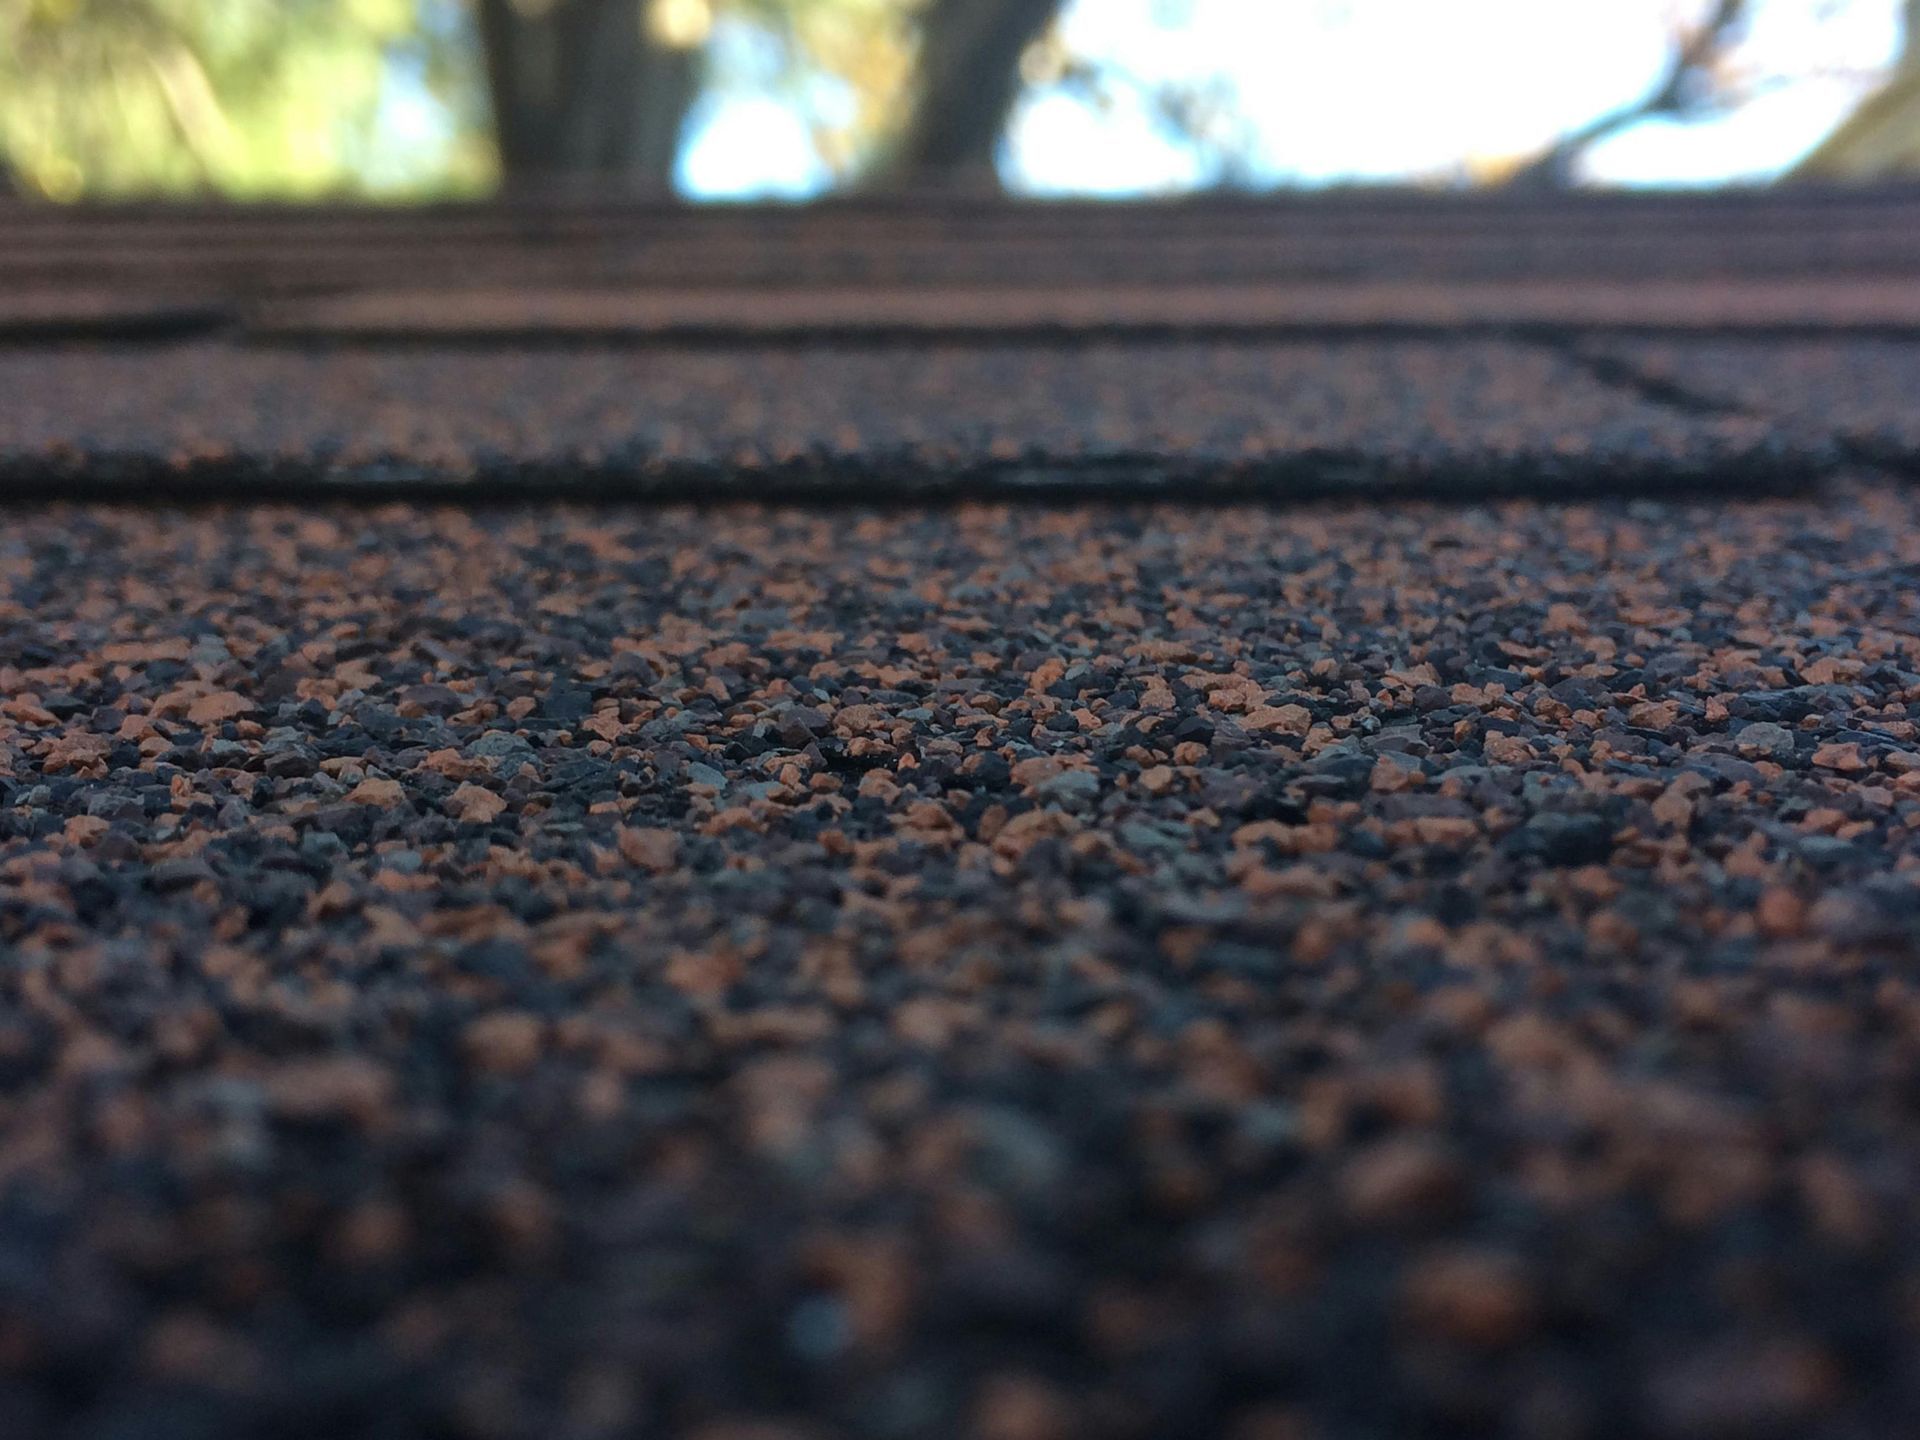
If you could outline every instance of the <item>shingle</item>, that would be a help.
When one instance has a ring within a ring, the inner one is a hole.
[[[1829,195],[1496,197],[1482,196],[1254,198],[1166,205],[928,202],[790,207],[653,208],[565,201],[546,207],[454,207],[435,211],[11,210],[0,234],[0,279],[15,285],[58,279],[197,278],[245,295],[404,285],[453,290],[509,280],[663,286],[999,283],[1161,284],[1434,280],[1884,278],[1920,270],[1915,201],[1910,192]]]
[[[1212,343],[1186,342],[1058,346],[909,343],[878,347],[799,345],[778,348],[548,347],[255,348],[214,343],[169,348],[47,347],[1,350],[0,464],[13,485],[135,483],[158,489],[272,476],[273,482],[536,483],[550,490],[624,488],[635,494],[720,485],[750,496],[772,483],[899,486],[1073,483],[1108,472],[1143,483],[1189,479],[1288,491],[1383,484],[1539,489],[1690,482],[1793,483],[1806,478],[1818,456],[1777,444],[1762,423],[1653,404],[1544,349],[1494,342],[1355,341]]]
[[[1627,1436],[1836,1434],[1890,1440],[1911,1432],[1920,933],[1920,489],[1851,483],[1815,498],[1678,503],[853,507],[47,506],[10,512],[0,540],[0,1418],[23,1440],[166,1433],[234,1440],[257,1435],[958,1435],[985,1412],[1050,1416],[1060,1435],[1530,1433]]]
[[[1915,1366],[1920,1037],[1920,488],[1858,469],[1866,455],[1912,463],[1914,197],[1446,198],[976,209],[928,201],[688,213],[605,204],[372,211],[13,211],[0,232],[0,481],[0,619],[0,1434],[30,1440],[142,1437],[1029,1437],[1906,1437],[1920,1402]]]
[[[1766,421],[1774,432],[1796,446],[1829,444],[1861,458],[1908,466],[1920,459],[1920,411],[1914,404],[1920,392],[1920,341],[1836,336],[1823,340],[1595,341],[1590,349],[1613,358],[1626,372]]]

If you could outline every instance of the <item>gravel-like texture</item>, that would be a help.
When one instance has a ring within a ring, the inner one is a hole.
[[[1920,1413],[1920,493],[1859,483],[1804,501],[1445,508],[369,509],[48,507],[9,515],[0,552],[0,1428],[7,1437],[946,1437],[1819,1437],[1892,1440]]]
[[[1164,490],[1187,479],[1274,492],[1387,485],[1545,489],[1714,482],[1746,486],[1799,484],[1825,459],[1819,446],[1781,444],[1764,421],[1651,399],[1551,350],[1499,342],[1331,341],[1315,342],[847,347],[253,349],[225,345],[19,346],[0,350],[0,492],[122,485],[152,496],[205,486],[270,497],[288,485],[487,484],[654,494],[728,487],[755,496],[778,484],[841,496],[861,483],[898,497],[935,490],[1127,479]]]
[[[1593,340],[1581,348],[1620,367],[1617,373],[1644,376],[1670,393],[1683,392],[1713,406],[1764,417],[1783,443],[1797,448],[1828,443],[1865,460],[1911,470],[1920,464],[1920,343],[1860,337],[1819,340]]]

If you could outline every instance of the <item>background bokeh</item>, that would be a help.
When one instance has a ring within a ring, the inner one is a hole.
[[[0,0],[0,155],[13,190],[47,198],[215,192],[248,197],[374,196],[411,199],[483,193],[505,181],[560,180],[697,197],[802,197],[883,184],[990,183],[1018,193],[1115,195],[1361,182],[1433,185],[1700,185],[1801,177],[1883,179],[1920,161],[1920,72],[1906,46],[1914,0]]]

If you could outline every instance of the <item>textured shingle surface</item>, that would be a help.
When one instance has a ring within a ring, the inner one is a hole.
[[[1594,349],[1638,373],[1727,409],[1765,417],[1773,433],[1793,445],[1830,443],[1874,462],[1911,470],[1920,456],[1920,343],[1888,339],[1840,338],[1824,340],[1606,341]]]
[[[1680,506],[839,510],[51,509],[16,516],[3,544],[0,736],[0,1053],[8,1081],[1,1285],[7,1434],[229,1434],[241,1422],[324,1433],[655,1434],[755,1415],[864,1435],[986,1433],[1032,1411],[1052,1434],[1213,1434],[1236,1422],[1369,1436],[1552,1422],[1569,1434],[1900,1434],[1911,1411],[1920,1134],[1912,1109],[1920,925],[1920,521],[1912,491],[1860,485],[1828,500]]]
[[[208,343],[177,346],[22,346],[0,351],[0,470],[17,484],[122,481],[150,494],[205,483],[271,494],[271,483],[537,483],[545,490],[716,491],[750,496],[780,482],[826,495],[850,485],[895,492],[1109,478],[1147,486],[1189,479],[1273,491],[1386,483],[1557,488],[1650,480],[1776,484],[1805,480],[1818,447],[1777,445],[1767,424],[1749,417],[1687,412],[1631,392],[1548,350],[1493,342],[1361,341],[959,346],[900,339],[884,347],[685,348],[580,346],[367,349],[251,349]]]
[[[1766,370],[1795,363],[1792,337],[1864,359],[1894,407],[1908,333],[1920,334],[1920,208],[1908,194],[1873,192],[1817,198],[1486,200],[1349,197],[1168,207],[850,205],[821,210],[660,211],[614,206],[456,207],[430,212],[12,211],[0,233],[0,371],[13,402],[0,415],[0,482],[13,491],[116,482],[154,493],[362,483],[541,485],[547,493],[985,489],[1050,483],[1203,481],[1283,495],[1387,482],[1461,489],[1792,485],[1847,459],[1845,415]],[[1721,357],[1724,335],[1761,358],[1749,384],[1691,386],[1662,356]]]
[[[433,213],[16,213],[0,233],[0,874],[0,1436],[39,1440],[553,1440],[914,1440],[1903,1438],[1920,1400],[1920,489],[1870,465],[1909,460],[1911,198],[1334,201],[1115,210],[919,207],[665,215],[610,206]],[[1173,306],[1173,281],[1222,297],[1305,285],[1319,320]],[[630,322],[710,303],[716,285],[742,324],[694,339]],[[1102,326],[1114,286],[1179,323]],[[380,340],[361,324],[401,288],[421,298]],[[776,335],[782,294],[824,311]]]

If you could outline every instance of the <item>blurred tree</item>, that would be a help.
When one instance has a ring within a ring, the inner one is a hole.
[[[373,175],[397,185],[475,186],[486,179],[487,151],[456,130],[442,149],[426,155],[416,136],[393,136],[387,107],[396,66],[403,66],[416,86],[458,111],[473,58],[458,27],[444,24],[446,0],[0,0],[0,150],[26,190],[61,198],[87,193],[215,190],[239,194],[313,194],[366,186]]]
[[[1256,179],[1260,137],[1249,116],[1237,79],[1226,74],[1181,78],[1145,75],[1113,58],[1077,54],[1058,25],[1027,50],[1021,62],[1022,78],[1031,91],[1069,96],[1107,117],[1131,112],[1144,116],[1166,140],[1191,154],[1198,184],[1250,189],[1259,183]],[[1170,28],[1191,23],[1194,0],[1163,0],[1158,13]]]
[[[882,188],[953,185],[987,187],[997,184],[994,157],[1038,51],[1044,48],[1064,0],[716,0],[716,22],[732,39],[747,31],[770,44],[777,63],[765,65],[766,46],[744,47],[755,59],[739,74],[738,45],[720,46],[734,61],[716,66],[717,84],[762,95],[773,91],[805,119],[824,168],[841,184]]]
[[[1063,0],[928,0],[921,12],[914,80],[904,125],[876,173],[881,183],[900,186],[996,187],[995,156],[1022,85],[1022,59],[1053,25]]]
[[[995,153],[1024,83],[1023,68],[1063,7],[1063,0],[0,0],[0,156],[23,190],[53,197],[157,192],[308,196],[344,191],[466,193],[503,176],[510,183],[575,179],[642,192],[670,187],[690,110],[708,81],[709,38],[721,24],[769,35],[786,58],[783,77],[767,77],[807,118],[826,169],[844,184],[993,185]]]
[[[1715,0],[1703,22],[1677,37],[1673,57],[1656,86],[1640,99],[1604,114],[1555,142],[1545,153],[1511,171],[1506,182],[1516,187],[1565,188],[1576,182],[1578,161],[1594,144],[1652,118],[1693,116],[1725,99],[1717,80],[1729,48],[1739,37],[1747,20],[1748,0]]]
[[[836,184],[852,184],[872,166],[885,137],[898,128],[913,79],[918,0],[726,0],[718,20],[737,36],[747,34],[771,44],[746,46],[760,62],[739,75],[715,74],[715,82],[760,95],[777,94],[807,125],[813,147]]]
[[[1791,172],[1790,179],[1859,181],[1920,173],[1920,0],[1905,0],[1902,11],[1904,30],[1901,55],[1890,77]]]
[[[478,0],[478,23],[484,49],[495,136],[503,175],[508,183],[580,179],[631,190],[664,192],[671,187],[686,115],[702,84],[702,49],[714,20],[708,0]]]

